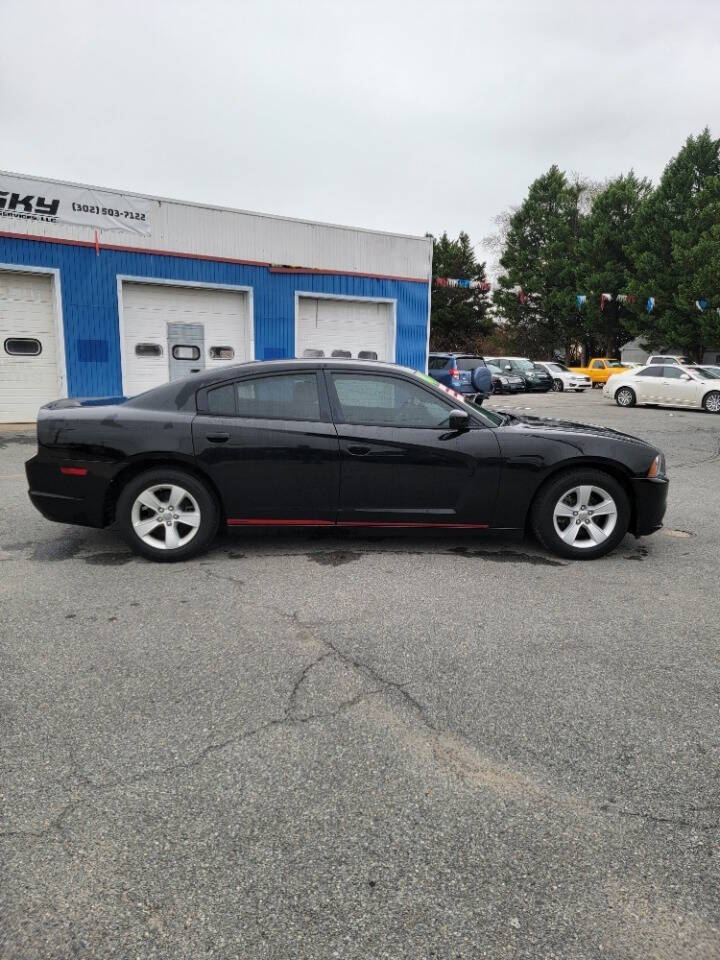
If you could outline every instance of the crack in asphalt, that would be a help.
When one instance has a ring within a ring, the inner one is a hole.
[[[438,726],[430,717],[425,706],[407,688],[409,681],[394,680],[382,674],[375,666],[340,648],[335,641],[320,637],[311,629],[333,621],[302,621],[297,611],[291,614],[275,610],[278,616],[291,624],[300,639],[309,640],[321,649],[299,672],[291,685],[282,714],[235,736],[209,743],[188,760],[107,781],[94,781],[83,772],[71,747],[68,754],[77,790],[88,792],[88,796],[74,798],[64,805],[56,816],[39,830],[0,830],[0,839],[20,839],[33,840],[54,838],[65,845],[70,841],[64,826],[73,813],[92,802],[92,795],[170,776],[198,766],[210,756],[283,726],[296,727],[316,721],[326,722],[374,697],[387,695],[405,705],[430,735],[432,755],[441,760],[446,758],[459,777],[471,780],[479,775],[489,785],[501,788],[500,780],[506,780],[511,792],[547,800],[556,805],[571,805],[583,813],[627,817],[700,831],[710,831],[720,828],[720,821],[702,825],[683,817],[668,817],[632,810],[609,810],[605,805],[583,808],[555,794],[554,790],[535,785],[531,778],[511,770],[499,772],[490,765],[486,771],[478,764],[477,749],[460,734]],[[332,657],[373,682],[373,689],[357,693],[328,710],[305,714],[299,712],[300,693],[314,669]],[[701,808],[693,808],[693,812],[701,812]]]
[[[711,831],[720,829],[720,819],[713,823],[702,825],[682,817],[664,817],[640,811],[620,810],[616,813],[620,816],[635,818],[657,823],[688,827],[698,831]]]

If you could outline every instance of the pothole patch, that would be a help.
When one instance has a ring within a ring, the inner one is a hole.
[[[686,539],[691,538],[696,535],[692,532],[679,529],[667,528],[663,528],[663,533],[664,535],[680,539]]]

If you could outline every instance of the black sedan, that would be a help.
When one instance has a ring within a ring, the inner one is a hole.
[[[629,530],[638,537],[661,527],[668,490],[663,454],[647,443],[608,429],[482,410],[423,374],[390,364],[329,359],[253,362],[194,375],[128,399],[59,400],[40,409],[37,428],[38,452],[26,465],[31,501],[47,519],[96,527],[116,525],[136,552],[158,561],[184,560],[208,547],[221,524],[228,527],[418,528],[522,533],[529,527],[547,548],[569,558],[590,559],[610,552]]]

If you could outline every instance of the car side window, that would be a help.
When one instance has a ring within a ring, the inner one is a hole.
[[[648,367],[644,369],[639,370],[635,375],[637,377],[660,377],[663,369],[664,368],[658,365],[654,365]]]
[[[207,411],[210,415],[265,419],[318,421],[322,420],[316,373],[295,373],[254,378],[226,384],[207,391]]]
[[[209,414],[220,416],[235,416],[236,412],[235,395],[235,385],[231,383],[209,390],[207,394],[207,409]]]
[[[319,398],[316,373],[296,373],[249,379],[237,382],[235,386],[236,390],[237,415],[241,417],[270,419],[301,420],[317,421],[321,419]]]
[[[665,378],[676,379],[681,379],[684,371],[679,367],[677,365],[673,366],[668,365],[662,368],[663,372],[662,376]]]
[[[454,407],[424,388],[405,380],[394,377],[345,373],[333,373],[332,377],[341,407],[344,422],[352,424],[423,428],[439,428],[447,426],[449,414]]]
[[[428,363],[428,369],[443,369],[448,363],[448,357],[430,357]]]
[[[600,369],[604,368],[604,364],[603,361],[599,360],[593,360],[591,366],[594,369]]]

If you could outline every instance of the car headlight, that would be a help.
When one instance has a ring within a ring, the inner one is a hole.
[[[660,452],[654,459],[647,473],[647,478],[661,478],[665,476],[666,464],[664,455]]]
[[[509,379],[506,377],[503,376],[499,377],[499,379],[502,384],[507,384],[509,383]]]

